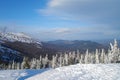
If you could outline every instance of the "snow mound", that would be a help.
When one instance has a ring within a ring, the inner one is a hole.
[[[35,76],[31,77],[25,80],[120,80],[120,75],[119,77],[120,71],[120,64],[76,64],[78,65],[73,65],[64,67],[56,68],[57,69],[52,69],[41,74],[39,74]]]
[[[29,36],[24,33],[20,32],[22,33],[15,33],[11,32],[5,33],[0,32],[0,36],[2,40],[5,40],[13,42],[16,41],[28,43],[34,43],[41,44],[41,43],[35,40],[34,40]]]

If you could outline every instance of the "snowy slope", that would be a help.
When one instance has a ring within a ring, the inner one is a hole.
[[[120,80],[120,64],[78,64],[76,65],[75,65],[58,68],[44,72],[45,73],[39,74],[37,75],[27,79],[25,80]]]
[[[45,71],[50,70],[48,69],[32,70],[32,69],[30,70],[0,70],[0,80],[24,80],[29,77],[33,76],[39,73],[39,74]]]
[[[5,33],[0,32],[0,36],[1,40],[5,40],[14,42],[15,41],[23,42],[28,43],[34,43],[41,44],[41,43],[35,40],[34,40],[29,36],[24,33],[15,33],[11,32]]]

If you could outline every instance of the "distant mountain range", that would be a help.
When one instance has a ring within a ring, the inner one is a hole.
[[[55,49],[59,51],[74,51],[78,49],[79,50],[84,52],[85,51],[88,49],[90,50],[88,51],[95,51],[97,49],[103,49],[101,48],[107,49],[108,47],[103,45],[96,42],[91,41],[87,40],[89,41],[79,40],[75,40],[71,41],[67,40],[57,40],[53,41],[49,41],[45,43],[41,43],[43,44],[47,47],[50,48]]]
[[[112,39],[107,39],[103,40],[96,40],[94,41],[103,45],[107,46],[111,45],[109,44],[114,42],[114,40]],[[119,48],[120,46],[120,39],[117,39],[118,45]]]
[[[11,56],[9,55],[15,55],[12,57],[18,57],[22,56],[20,57],[26,56],[30,58],[37,57],[35,58],[39,58],[40,55],[45,56],[47,53],[50,57],[49,58],[53,57],[51,56],[59,52],[66,52],[80,50],[78,51],[85,52],[88,48],[89,50],[90,51],[95,51],[96,47],[98,49],[102,49],[102,48],[106,49],[109,47],[106,45],[91,41],[77,40],[72,41],[66,40],[59,40],[44,42],[38,41],[29,36],[24,33],[12,33],[14,32],[10,33],[11,32],[7,33],[4,33],[0,32],[0,57],[1,57],[0,59],[5,58],[7,58],[7,60],[11,59]],[[16,58],[12,58],[15,60],[16,60]]]

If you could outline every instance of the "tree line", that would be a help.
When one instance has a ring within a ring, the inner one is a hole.
[[[114,40],[114,44],[110,43],[110,49],[107,50],[109,51],[105,51],[103,48],[102,50],[96,49],[96,51],[94,52],[89,52],[88,48],[85,53],[80,53],[80,51],[79,50],[70,52],[65,52],[63,55],[62,53],[58,55],[58,54],[52,56],[52,59],[48,59],[48,55],[46,54],[47,55],[43,57],[40,55],[39,59],[34,58],[30,60],[27,58],[25,56],[22,62],[23,63],[17,63],[13,61],[12,63],[9,63],[9,65],[3,65],[2,69],[35,69],[50,68],[55,68],[65,66],[76,64],[78,63],[83,64],[101,64],[99,63],[103,64],[114,63],[119,63],[120,61],[120,48],[119,50],[117,42],[118,41]]]

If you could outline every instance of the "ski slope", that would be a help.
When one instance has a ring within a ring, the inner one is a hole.
[[[34,70],[30,69],[26,70],[0,70],[0,80],[120,80],[120,64],[77,64],[75,65],[67,66],[54,69],[46,69]]]
[[[52,69],[43,73],[36,75],[25,80],[120,80],[120,64],[76,64],[78,65],[73,65],[64,67],[56,68],[57,69]]]
[[[0,80],[25,80],[25,79],[35,75],[38,74],[39,74],[45,71],[50,70],[48,69],[43,69],[37,70],[31,69],[28,69],[24,70],[0,70]]]

